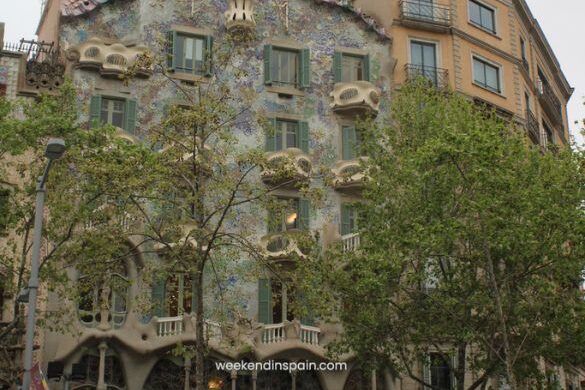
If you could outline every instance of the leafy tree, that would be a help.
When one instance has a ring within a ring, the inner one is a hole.
[[[357,252],[347,254],[334,247],[320,259],[306,265],[307,284],[326,286],[318,295],[323,315],[339,318],[344,327],[343,337],[330,348],[333,355],[354,350],[360,360],[375,367],[387,367],[431,388],[436,388],[422,374],[421,365],[433,351],[449,366],[458,389],[485,388],[490,378],[504,377],[512,389],[534,388],[544,380],[539,365],[541,358],[559,365],[584,363],[585,303],[581,284],[585,267],[584,163],[583,152],[572,152],[567,148],[545,152],[528,145],[522,130],[487,111],[479,109],[463,96],[429,88],[425,83],[412,82],[395,95],[392,106],[392,125],[380,128],[368,123],[363,147],[370,160],[364,165],[369,177],[358,212],[362,246]],[[473,372],[477,381],[464,383],[465,372]]]

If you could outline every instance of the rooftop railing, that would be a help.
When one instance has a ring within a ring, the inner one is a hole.
[[[447,26],[451,24],[450,9],[448,6],[437,5],[427,1],[419,0],[401,0],[401,18],[424,22],[428,22]]]

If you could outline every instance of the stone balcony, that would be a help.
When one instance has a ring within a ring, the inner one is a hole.
[[[350,115],[378,115],[381,93],[380,89],[375,86],[370,82],[366,81],[352,81],[354,82],[336,83],[333,90],[330,94],[331,101],[330,106],[334,112]]]
[[[333,181],[333,185],[334,189],[344,192],[355,192],[359,193],[363,188],[364,184],[367,179],[367,176],[364,171],[364,167],[362,165],[366,158],[362,156],[362,158],[350,160],[344,160],[338,161],[332,171],[334,176]]]
[[[341,240],[342,250],[344,253],[348,253],[357,251],[360,247],[361,241],[359,233],[352,233],[345,235],[341,236]]]
[[[289,187],[309,180],[311,175],[312,165],[311,161],[308,155],[304,153],[301,149],[295,148],[288,148],[288,149],[267,153],[267,164],[265,168],[260,174],[264,183],[272,185],[276,185],[286,183],[285,187]]]
[[[148,51],[145,45],[125,45],[120,42],[108,43],[99,38],[95,37],[67,50],[67,58],[77,62],[77,67],[82,68],[97,69],[103,77],[118,77],[128,71],[130,67],[134,65],[138,56]],[[150,69],[140,68],[135,71],[137,71],[137,76],[145,77],[149,77],[152,73]]]
[[[224,15],[225,15],[225,23],[227,30],[231,32],[252,31],[256,25],[254,18],[254,10],[255,0],[228,0],[228,8]]]
[[[310,251],[311,239],[307,233],[302,231],[286,231],[288,232],[272,233],[261,238],[260,245],[263,252],[267,259],[276,261],[281,260],[287,260],[293,258],[305,258]]]

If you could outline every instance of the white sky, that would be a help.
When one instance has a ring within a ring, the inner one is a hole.
[[[532,12],[540,24],[559,61],[568,81],[576,89],[568,107],[570,129],[572,134],[576,136],[579,144],[584,145],[584,140],[579,133],[580,125],[575,125],[575,121],[585,118],[585,108],[583,104],[585,100],[585,43],[583,39],[583,15],[585,15],[585,0],[527,0]],[[41,0],[0,0],[4,3],[0,7],[0,22],[5,22],[5,42],[17,42],[23,37],[29,39],[33,37],[39,19]]]

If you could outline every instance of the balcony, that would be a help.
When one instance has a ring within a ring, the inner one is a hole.
[[[359,193],[363,188],[365,182],[368,178],[364,171],[363,163],[366,159],[366,157],[355,159],[338,161],[332,172],[334,176],[333,182],[333,186],[336,190],[350,193],[354,192]]]
[[[260,341],[263,344],[276,344],[285,342],[289,340],[297,340],[302,344],[313,346],[319,346],[320,342],[320,337],[321,331],[319,327],[310,326],[301,324],[297,321],[274,324],[267,324],[263,327]]]
[[[181,316],[155,318],[157,336],[163,338],[175,336],[180,336],[186,333],[190,333],[194,334],[194,317],[185,318],[182,314]],[[205,320],[204,327],[204,332],[206,339],[211,340],[220,341],[222,338],[222,330],[219,323],[207,320]],[[186,324],[187,321],[191,321],[193,323]]]
[[[338,83],[335,84],[333,92],[330,93],[331,101],[330,107],[335,112],[353,115],[378,115],[381,92],[380,89],[376,87],[371,83],[367,81],[352,81],[354,82]]]
[[[425,78],[430,81],[430,84],[435,87],[441,89],[447,88],[449,83],[448,78],[448,70],[446,69],[439,68],[428,66],[412,64],[405,64],[406,77],[407,81],[410,81],[421,77]]]
[[[539,98],[542,106],[549,116],[551,120],[555,121],[556,124],[562,124],[563,120],[562,113],[562,106],[560,101],[547,82],[543,82],[541,79],[538,79],[536,84]]]
[[[22,39],[18,44],[4,43],[0,49],[13,52],[20,53],[24,66],[24,72],[19,73],[18,86],[19,93],[32,94],[36,94],[40,92],[53,92],[64,83],[65,67],[65,62],[58,47],[54,43],[40,42],[33,40],[30,41]]]
[[[401,19],[403,24],[418,28],[424,28],[437,31],[444,31],[451,25],[450,8],[449,6],[439,5],[428,2],[416,0],[402,0],[400,4],[401,12]]]
[[[540,145],[540,130],[538,122],[531,110],[526,110],[526,129],[529,137],[532,142],[536,145]]]
[[[296,230],[277,233],[272,233],[262,237],[260,244],[265,256],[270,260],[287,260],[295,257],[304,258],[309,254],[312,243],[311,239],[307,232]]]
[[[310,158],[300,149],[296,148],[290,148],[286,149],[267,153],[267,165],[261,173],[261,177],[264,183],[273,185],[284,184],[283,187],[290,187],[309,180],[311,175],[312,165]]]
[[[255,0],[228,0],[228,8],[224,15],[226,20],[225,24],[228,31],[233,32],[237,32],[252,31],[256,25],[254,18],[254,6]]]
[[[94,37],[85,42],[71,48],[67,52],[67,58],[73,61],[77,61],[77,67],[82,68],[97,69],[103,77],[119,77],[129,70],[135,63],[138,57],[146,52],[147,48],[141,45],[133,46],[127,46],[119,42],[113,43],[107,43],[99,38]],[[136,70],[137,76],[148,77],[152,73],[150,69],[140,68]]]
[[[341,239],[342,249],[343,253],[349,253],[357,251],[360,247],[361,242],[359,233],[350,233],[352,234],[347,234],[342,236]]]

